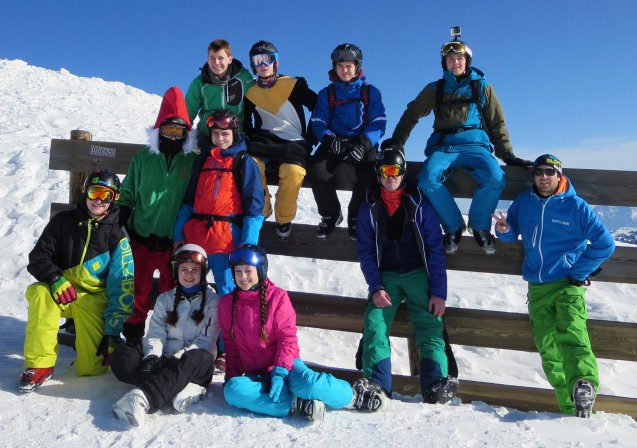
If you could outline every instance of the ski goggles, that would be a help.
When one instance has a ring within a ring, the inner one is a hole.
[[[223,116],[225,117],[218,117],[211,115],[206,119],[206,124],[209,129],[220,129],[224,130],[229,129],[234,129],[238,127],[236,121],[233,117]]]
[[[260,259],[258,254],[253,250],[249,248],[237,248],[229,255],[229,259],[228,261],[230,266],[245,265],[258,266]]]
[[[87,197],[91,200],[95,200],[100,199],[104,203],[108,203],[112,202],[116,199],[118,195],[112,189],[102,186],[96,185],[92,185],[87,188],[86,193]]]
[[[184,138],[186,134],[187,130],[185,127],[175,124],[165,124],[160,127],[160,132],[162,136],[169,138],[173,137],[180,138]]]
[[[399,164],[393,164],[389,165],[381,165],[377,167],[377,172],[379,176],[383,178],[396,177],[404,174],[404,167]]]
[[[184,250],[177,253],[173,256],[174,261],[177,263],[192,262],[198,264],[202,264],[206,262],[206,257],[199,252],[195,251]]]
[[[253,55],[251,58],[251,64],[253,67],[264,66],[269,66],[275,63],[278,59],[278,53],[265,53]]]
[[[335,50],[331,53],[331,59],[334,64],[341,62],[356,62],[357,58],[357,54],[351,49],[348,48]]]
[[[441,49],[441,56],[447,56],[450,52],[454,51],[452,52],[460,54],[465,54],[466,52],[466,47],[463,43],[455,41],[450,41],[452,42],[446,42]]]
[[[555,176],[558,172],[558,170],[554,168],[545,168],[547,169],[541,168],[534,168],[533,171],[534,176],[541,177],[542,177],[545,173],[547,177],[551,177]]]

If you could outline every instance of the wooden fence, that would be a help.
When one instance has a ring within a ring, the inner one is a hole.
[[[448,307],[445,316],[451,344],[535,352],[528,314],[500,312]],[[120,174],[126,174],[131,156],[146,145],[91,141],[91,133],[84,131],[72,131],[70,140],[52,139],[49,163],[49,169],[71,171],[69,203],[75,202],[80,196],[81,183],[88,172],[97,167],[110,169]],[[268,253],[283,256],[358,262],[355,245],[349,238],[346,228],[339,228],[326,240],[316,239],[316,225],[294,224],[291,238],[281,242],[275,235],[274,222],[265,222],[259,242]],[[344,297],[290,290],[290,296],[295,307],[299,326],[359,333],[363,326],[363,315],[366,302],[360,297]],[[577,193],[591,204],[615,206],[637,206],[637,172],[608,170],[565,169],[565,173],[577,188]],[[508,406],[523,410],[558,411],[553,390],[463,380],[460,372],[460,397],[465,401],[479,400],[490,404]],[[446,257],[449,270],[520,275],[523,256],[522,244],[498,244],[496,255],[488,256],[466,235],[457,254]],[[602,358],[637,362],[637,324],[589,319],[588,326],[594,353]],[[411,376],[394,375],[394,391],[413,396],[420,392],[416,347],[413,341],[413,330],[404,306],[399,312],[392,328],[392,336],[409,338]],[[637,284],[637,247],[618,247],[611,259],[607,261],[595,281]],[[595,410],[623,413],[637,419],[637,398],[599,395],[595,406]],[[531,180],[527,171],[520,168],[504,166],[508,182],[501,199],[512,200],[529,185]],[[475,185],[473,179],[462,170],[453,174],[446,184],[456,198],[471,198]],[[313,365],[316,369],[331,372],[340,377],[352,381],[361,376],[360,372],[337,366],[330,367]],[[423,162],[408,162],[408,177],[414,179]],[[68,208],[70,204],[52,204],[52,213]],[[277,185],[276,173],[268,173],[268,184]],[[306,177],[304,187],[310,186]],[[352,346],[352,360],[356,348]]]

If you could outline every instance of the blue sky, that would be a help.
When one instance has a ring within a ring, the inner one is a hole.
[[[207,44],[221,36],[231,42],[235,57],[247,64],[249,47],[260,38],[273,41],[281,54],[280,73],[305,77],[316,92],[327,85],[331,50],[340,43],[351,42],[363,48],[365,72],[369,82],[380,88],[387,111],[389,137],[405,107],[427,83],[441,77],[439,47],[449,39],[449,27],[461,24],[465,41],[474,49],[473,65],[482,70],[493,85],[504,109],[516,154],[530,159],[544,152],[554,152],[570,167],[637,170],[637,89],[634,82],[637,66],[634,47],[637,40],[637,4],[631,1],[577,2],[572,0],[419,2],[406,0],[351,2],[324,0],[320,2],[274,1],[201,2],[149,1],[62,1],[4,0],[0,31],[0,59],[22,59],[30,64],[56,70],[63,68],[76,75],[118,81],[160,95],[173,84],[185,91],[205,61]],[[406,146],[409,160],[422,160],[425,142],[431,130],[432,118],[427,116],[414,130]]]

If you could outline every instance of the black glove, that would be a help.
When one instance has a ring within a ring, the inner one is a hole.
[[[528,170],[532,168],[533,164],[533,162],[516,157],[511,154],[507,157],[502,159],[503,160],[507,166],[518,166]]]
[[[149,373],[155,369],[160,366],[160,357],[154,355],[150,355],[142,359],[139,370],[144,373]]]
[[[96,356],[103,356],[102,366],[106,366],[110,365],[113,351],[119,346],[122,345],[122,339],[117,335],[111,335],[105,334],[102,339],[98,347],[96,352]]]
[[[354,139],[350,142],[349,150],[344,159],[345,162],[355,166],[362,160],[365,154],[371,147],[371,142],[366,136],[362,136]]]
[[[574,285],[579,287],[584,286],[590,286],[591,282],[589,277],[583,280],[578,280],[569,275],[568,279],[570,283]]]
[[[382,142],[380,147],[383,151],[384,150],[392,148],[399,147],[400,145],[396,139],[392,138],[388,138]]]
[[[130,217],[132,213],[132,211],[130,207],[123,205],[120,204],[119,209],[119,222],[120,226],[126,226]]]
[[[329,152],[335,155],[339,155],[346,151],[349,143],[349,139],[344,137],[336,137],[330,134],[326,134],[322,139],[321,144],[325,146]]]

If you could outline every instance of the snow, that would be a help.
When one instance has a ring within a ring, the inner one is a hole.
[[[99,377],[76,377],[73,366],[74,351],[62,345],[53,379],[28,396],[17,393],[17,382],[23,363],[22,350],[27,312],[24,290],[33,280],[26,270],[27,256],[48,219],[50,203],[68,201],[68,172],[47,170],[50,138],[68,138],[72,129],[92,130],[94,140],[146,143],[145,129],[154,123],[161,98],[123,84],[94,78],[79,78],[66,70],[54,71],[33,67],[20,60],[0,60],[0,152],[5,163],[0,167],[0,237],[4,255],[0,260],[0,360],[0,445],[10,447],[45,445],[52,447],[97,446],[337,446],[422,446],[425,441],[432,446],[637,446],[637,422],[627,416],[597,412],[589,421],[547,412],[526,412],[474,402],[462,404],[458,398],[449,406],[421,404],[419,398],[395,395],[390,411],[378,415],[347,411],[329,411],[323,423],[311,423],[297,416],[284,419],[270,418],[233,409],[223,401],[221,378],[215,378],[204,401],[191,406],[184,415],[149,415],[144,426],[134,429],[111,415],[110,405],[131,386],[118,382],[110,372]],[[271,256],[270,277],[283,288],[364,297],[366,287],[357,264]],[[537,354],[459,346],[454,346],[462,379],[548,388]],[[525,284],[519,277],[460,272],[449,272],[449,306],[526,313]],[[352,368],[358,334],[310,329],[299,330],[302,358],[320,364]],[[637,285],[595,283],[587,296],[590,318],[637,322]],[[637,398],[637,363],[599,359],[602,384],[600,393]],[[317,211],[310,191],[303,190],[300,198],[298,222],[317,223]],[[394,373],[408,374],[406,342],[394,339]]]

